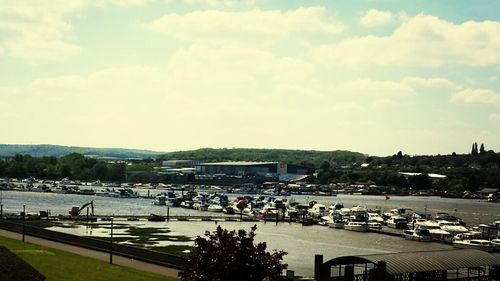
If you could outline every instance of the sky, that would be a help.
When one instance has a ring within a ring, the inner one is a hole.
[[[473,142],[484,143],[487,150],[500,150],[500,1],[363,1],[188,0],[0,0],[0,144],[52,144],[76,146],[135,148],[168,152],[208,147],[273,148],[316,150],[349,150],[380,156],[392,155],[399,151],[409,155],[469,153]]]

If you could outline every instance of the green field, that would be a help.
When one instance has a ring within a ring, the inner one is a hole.
[[[141,271],[130,268],[113,265],[103,261],[55,249],[40,246],[11,239],[0,236],[0,244],[6,247],[31,265],[47,277],[47,281],[71,280],[78,281],[87,281],[91,280],[100,281],[119,281],[128,280],[154,281],[158,280],[167,281],[178,279]]]

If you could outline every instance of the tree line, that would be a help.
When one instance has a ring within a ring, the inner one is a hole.
[[[97,180],[110,181],[125,181],[126,164],[122,162],[108,163],[107,162],[89,158],[77,153],[72,153],[60,158],[52,157],[33,157],[29,155],[16,155],[10,159],[0,160],[0,177],[19,178],[25,178],[32,177],[40,179],[55,180],[66,178],[73,180],[93,181]]]
[[[320,166],[323,161],[327,161],[334,164],[343,165],[364,161],[366,155],[361,153],[341,150],[331,151],[298,150],[276,149],[262,149],[240,148],[223,148],[219,149],[207,148],[203,148],[195,150],[172,152],[159,156],[159,160],[167,160],[190,159],[209,162],[236,161],[271,162],[284,162],[288,164],[292,164],[304,166],[313,169]]]
[[[384,186],[390,186],[398,188],[410,188],[418,190],[434,189],[440,191],[452,191],[459,192],[467,190],[476,191],[485,188],[500,188],[500,154],[492,151],[485,151],[480,153],[443,155],[429,156],[410,156],[399,152],[389,157],[367,157],[364,165],[353,165],[347,168],[325,162],[321,165],[318,175],[319,182],[323,184],[330,183],[354,183],[359,182]],[[432,178],[427,175],[431,173],[445,175],[445,178]],[[419,175],[409,176],[400,174],[400,172],[420,173]]]
[[[362,183],[393,187],[397,189],[403,189],[412,188],[418,190],[432,189],[442,191],[451,191],[460,192],[466,190],[475,191],[484,188],[500,188],[500,154],[482,149],[482,144],[475,154],[476,143],[470,154],[458,154],[426,156],[409,156],[400,151],[390,156],[385,157],[367,156],[356,153],[340,151],[330,152],[259,149],[206,149],[168,154],[157,160],[148,159],[132,165],[127,165],[122,162],[108,162],[86,157],[77,153],[72,153],[60,158],[52,157],[33,157],[29,155],[17,155],[11,158],[0,160],[0,177],[21,178],[33,177],[41,179],[57,180],[67,178],[74,180],[93,181],[97,180],[122,182],[126,180],[127,171],[148,172],[148,176],[155,173],[155,167],[159,166],[162,159],[192,159],[210,162],[219,161],[269,161],[303,165],[310,168],[310,174],[316,173],[317,177],[312,177],[313,181],[320,184],[339,183]],[[429,177],[429,173],[446,174],[446,178],[437,179]],[[403,175],[399,172],[412,172],[421,174],[413,176]],[[163,182],[170,182],[171,178],[164,177],[157,180]],[[194,183],[194,178],[189,181]]]

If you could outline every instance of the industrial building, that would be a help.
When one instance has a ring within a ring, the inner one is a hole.
[[[306,167],[296,165],[292,165],[281,162],[218,162],[214,163],[200,163],[195,165],[196,174],[205,175],[222,175],[227,176],[250,177],[256,177],[281,179],[288,178],[292,179],[296,177],[304,177],[308,172],[308,168]]]

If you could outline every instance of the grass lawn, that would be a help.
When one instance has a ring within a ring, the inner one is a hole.
[[[130,268],[113,265],[103,261],[55,249],[40,246],[11,239],[0,236],[0,244],[6,247],[31,265],[47,277],[46,281],[57,281],[62,280],[87,281],[91,280],[100,281],[123,281],[127,280],[154,281],[158,280],[167,281],[173,281],[178,279],[141,271]]]

